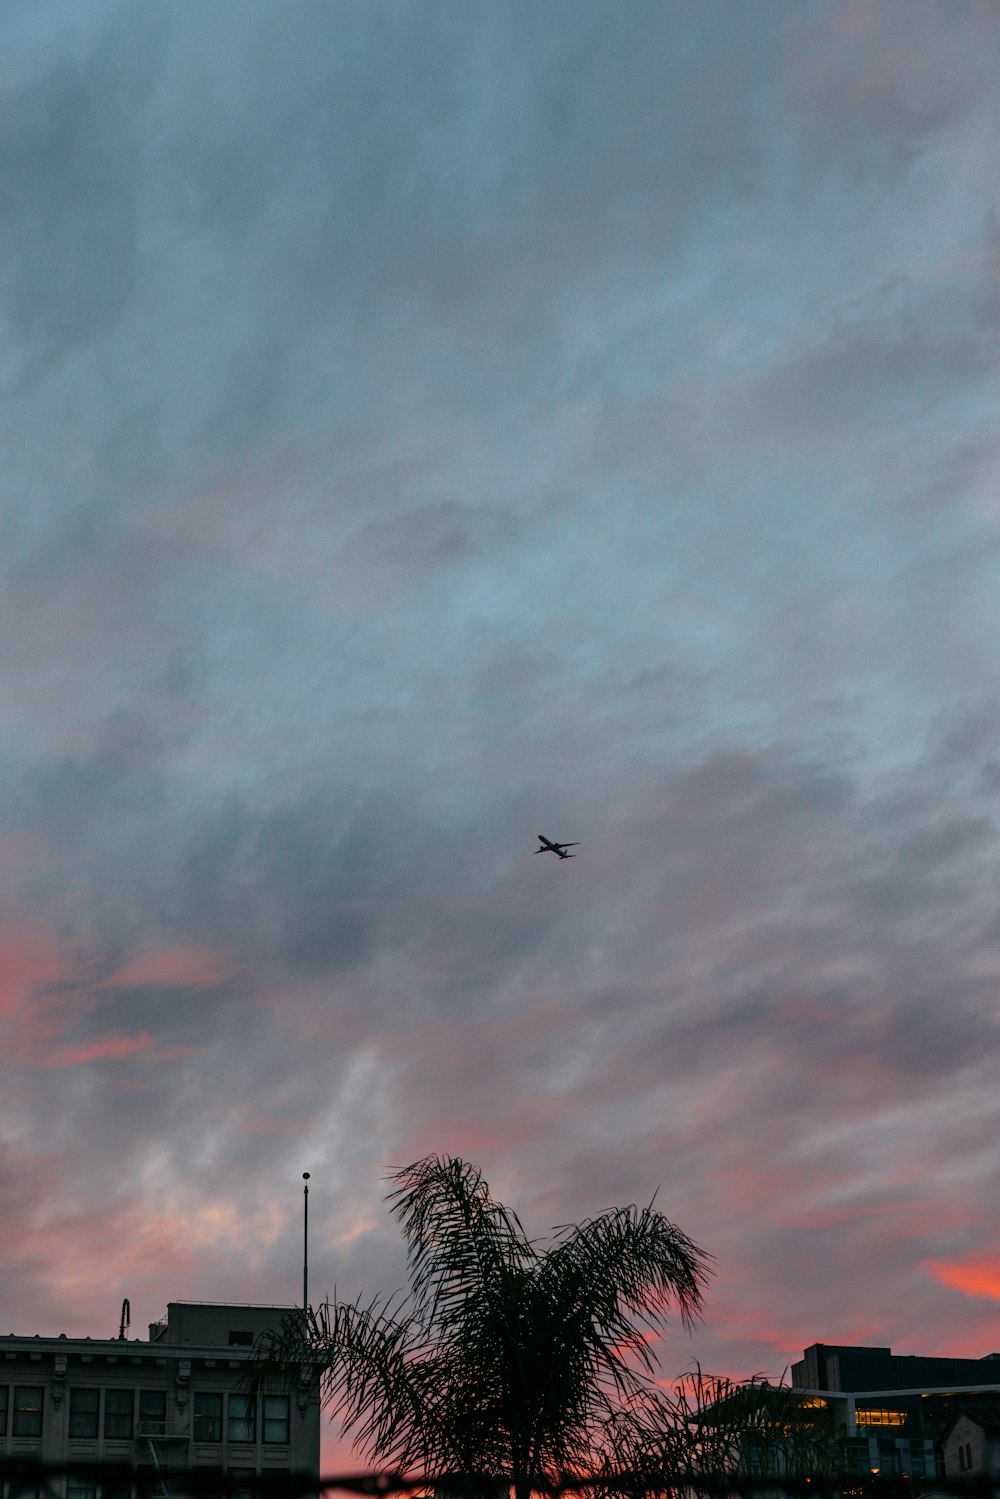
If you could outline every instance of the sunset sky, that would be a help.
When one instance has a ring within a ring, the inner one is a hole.
[[[301,1293],[301,1172],[310,1170],[311,1291],[351,1297],[403,1284],[403,1255],[383,1201],[386,1172],[432,1150],[471,1158],[533,1233],[650,1197],[717,1260],[704,1325],[663,1338],[663,1372],[779,1373],[812,1341],[889,1343],[896,1352],[985,1355],[1000,1345],[1000,5],[986,0],[161,0],[8,0],[0,17],[0,569],[0,1332],[113,1336],[127,1295],[136,1333],[173,1299],[293,1302]],[[573,864],[534,854],[537,832],[581,842]]]

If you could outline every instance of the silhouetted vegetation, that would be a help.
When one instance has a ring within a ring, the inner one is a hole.
[[[653,1205],[610,1210],[579,1225],[561,1227],[544,1249],[527,1237],[516,1214],[493,1199],[478,1169],[458,1158],[429,1156],[396,1173],[389,1201],[407,1242],[410,1294],[331,1304],[287,1320],[281,1333],[262,1338],[247,1384],[255,1389],[294,1379],[318,1380],[323,1402],[342,1422],[360,1454],[379,1465],[439,1474],[482,1475],[514,1485],[516,1499],[527,1499],[533,1485],[544,1488],[575,1475],[609,1472],[622,1456],[646,1452],[659,1419],[674,1419],[676,1401],[655,1384],[656,1359],[649,1340],[675,1310],[686,1325],[700,1315],[710,1258]]]
[[[611,1490],[633,1496],[676,1491],[678,1485],[698,1490],[705,1481],[733,1478],[736,1489],[748,1480],[773,1476],[831,1480],[850,1471],[847,1436],[830,1407],[806,1393],[759,1376],[743,1381],[707,1376],[697,1367],[678,1381],[671,1392],[663,1391],[641,1411],[630,1412],[626,1422],[613,1422],[607,1438],[607,1474]]]

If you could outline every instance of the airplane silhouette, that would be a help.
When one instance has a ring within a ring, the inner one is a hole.
[[[572,854],[568,854],[565,850],[570,847],[579,846],[577,842],[561,843],[549,841],[545,836],[539,833],[538,836],[542,846],[534,852],[541,853],[548,851],[556,852],[560,859],[567,859],[576,856]]]

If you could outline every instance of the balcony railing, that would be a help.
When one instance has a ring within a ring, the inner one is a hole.
[[[139,1421],[136,1430],[136,1436],[140,1439],[151,1438],[155,1440],[190,1440],[190,1426],[184,1423],[155,1419],[144,1419]]]

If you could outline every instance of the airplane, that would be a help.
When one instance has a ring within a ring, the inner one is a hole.
[[[534,851],[537,853],[542,853],[548,851],[556,852],[560,859],[567,859],[576,856],[572,854],[568,854],[565,850],[571,847],[579,846],[578,842],[561,843],[549,841],[544,835],[538,833],[542,847]]]

